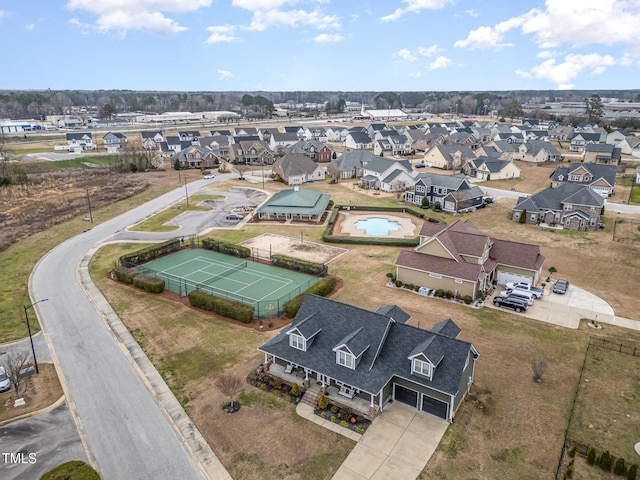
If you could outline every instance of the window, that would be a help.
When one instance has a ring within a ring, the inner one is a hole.
[[[306,343],[304,337],[298,334],[294,333],[290,333],[289,335],[290,339],[290,346],[297,349],[304,351],[306,351]]]
[[[578,175],[571,175],[571,181],[580,181],[580,176]]]
[[[337,354],[337,363],[340,365],[353,369],[355,368],[353,355],[348,352],[343,351],[338,349]]]
[[[425,191],[425,190],[424,186],[418,185],[416,187],[416,192],[419,193],[424,193]]]
[[[430,378],[431,376],[431,364],[425,361],[417,359],[413,359],[413,364],[412,373],[417,373],[415,374],[423,375]]]

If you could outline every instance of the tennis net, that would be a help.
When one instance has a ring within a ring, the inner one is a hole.
[[[247,267],[248,262],[245,261],[230,268],[218,274],[216,274],[204,281],[200,282],[206,285],[210,285],[216,281],[233,273],[234,272]]]

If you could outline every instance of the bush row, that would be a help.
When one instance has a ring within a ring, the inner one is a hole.
[[[302,293],[291,299],[283,303],[283,312],[286,317],[291,318],[295,317],[304,299],[304,296],[308,293],[315,294],[319,296],[327,296],[335,289],[337,282],[336,277],[328,276],[323,278],[307,289]]]
[[[342,205],[337,208],[345,210],[377,211],[402,212],[409,213],[419,218],[424,218],[425,214],[421,212],[414,210],[410,208],[402,207],[395,207],[373,206],[348,206]],[[439,220],[434,218],[429,218],[429,222],[430,221],[438,224]]]
[[[627,464],[623,458],[617,458],[608,451],[599,453],[595,448],[591,447],[586,450],[586,455],[587,463],[592,466],[599,466],[603,471],[611,472],[628,480],[637,480],[638,464]],[[572,479],[575,471],[574,462],[573,458],[578,451],[578,445],[574,445],[569,449],[568,454],[572,459],[568,465],[564,475],[564,479]],[[584,450],[579,453],[585,455]],[[581,448],[587,448],[583,446]]]
[[[390,246],[413,247],[419,245],[419,237],[408,239],[373,237],[361,237],[339,236],[335,236],[331,235],[332,225],[329,225],[322,236],[323,241],[330,243],[359,244],[373,245]]]
[[[205,249],[215,251],[221,253],[238,257],[242,258],[246,258],[250,257],[251,253],[251,249],[245,247],[230,243],[212,239],[204,238],[206,239],[202,239],[202,245]]]
[[[244,323],[250,323],[254,317],[254,307],[241,302],[212,295],[195,289],[188,294],[188,298],[191,305],[204,310],[213,312],[222,316],[238,320]]]
[[[127,267],[132,267],[146,262],[157,257],[180,250],[181,246],[181,241],[177,238],[158,245],[151,246],[129,254],[121,256],[119,260],[121,265]]]
[[[129,268],[121,266],[116,268],[113,272],[116,278],[119,282],[129,284],[133,284],[135,276],[136,276],[140,273],[133,268]]]
[[[313,275],[327,275],[327,269],[326,265],[318,263],[306,261],[282,255],[271,255],[271,261],[272,265],[283,268]]]
[[[133,285],[147,292],[154,293],[160,293],[164,291],[165,287],[165,281],[159,278],[150,276],[145,274],[138,274],[133,279]]]

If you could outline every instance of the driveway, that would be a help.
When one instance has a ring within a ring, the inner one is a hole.
[[[615,324],[616,318],[614,310],[607,302],[596,295],[574,285],[570,285],[568,292],[564,295],[555,294],[551,292],[551,284],[545,288],[545,294],[541,299],[535,300],[534,304],[524,313],[518,314],[529,318],[568,328],[578,329],[582,317],[604,323]],[[484,305],[501,310],[505,310],[498,307],[494,307],[492,301],[488,301]],[[497,296],[500,290],[496,290]]]
[[[397,401],[386,406],[384,412],[374,420],[333,477],[334,480],[380,480],[384,479],[411,480],[417,478],[438,446],[449,425],[447,421],[425,413]]]

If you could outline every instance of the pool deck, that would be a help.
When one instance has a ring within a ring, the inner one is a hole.
[[[340,224],[342,234],[357,237],[376,237],[373,235],[367,235],[364,229],[357,229],[355,225],[357,221],[373,218],[382,218],[396,222],[400,225],[399,229],[394,231],[390,230],[387,235],[378,236],[384,238],[412,238],[416,236],[416,231],[417,227],[410,218],[396,216],[378,212],[363,214],[355,214],[347,212],[340,212],[345,217]]]

